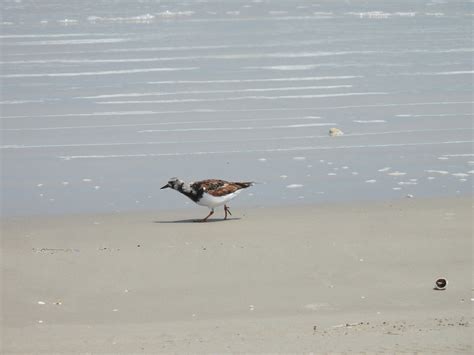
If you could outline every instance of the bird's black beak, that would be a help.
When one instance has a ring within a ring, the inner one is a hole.
[[[171,185],[167,184],[162,187],[159,189],[165,189],[171,187],[169,186]]]

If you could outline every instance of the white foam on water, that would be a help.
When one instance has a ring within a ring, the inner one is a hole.
[[[289,184],[291,185],[287,185],[286,188],[290,189],[294,189],[303,187],[305,185],[299,184]]]
[[[407,174],[408,173],[396,171],[394,172],[388,173],[389,176],[403,176]]]
[[[46,101],[44,100],[11,100],[7,101],[0,101],[0,105],[13,105],[29,103],[43,103]]]
[[[59,40],[49,40],[35,41],[13,42],[3,43],[3,45],[12,46],[33,46],[68,45],[100,44],[115,43],[121,43],[131,41],[127,38],[103,38],[101,39],[81,39]]]
[[[377,53],[372,51],[340,51],[338,52],[285,52],[263,53],[251,53],[229,54],[198,55],[188,56],[164,57],[147,58],[139,59],[139,61],[185,61],[208,60],[228,60],[251,59],[282,58],[311,58],[318,57],[337,56],[359,54],[364,54]],[[49,45],[92,44],[115,43],[130,41],[132,39],[122,38],[107,38],[105,39],[83,39],[34,41],[20,42],[14,42],[8,45]],[[134,61],[138,59],[129,59],[130,61]],[[57,59],[52,59],[52,61],[57,61]],[[108,61],[110,59],[104,59],[104,61]],[[127,59],[123,59],[125,62]],[[87,61],[88,59],[83,59]],[[93,60],[97,59],[89,59]]]
[[[330,89],[351,88],[353,85],[335,85],[333,86],[313,86],[291,87],[284,87],[262,88],[241,89],[225,90],[191,90],[187,91],[165,92],[156,92],[134,93],[112,94],[105,94],[93,96],[80,96],[74,98],[78,99],[102,99],[106,98],[129,97],[163,96],[173,95],[196,94],[230,93],[249,92],[260,92],[283,91],[309,90],[322,89]]]
[[[466,153],[462,154],[445,154],[442,156],[447,157],[470,157],[474,156],[474,154],[472,153]]]
[[[399,114],[394,117],[407,117],[411,118],[428,117],[444,117],[463,116],[473,116],[473,114],[471,113],[444,113],[440,114]]]
[[[448,141],[398,144],[387,144],[340,146],[300,146],[285,148],[271,148],[265,149],[243,150],[215,151],[201,151],[185,152],[163,153],[151,153],[129,154],[92,155],[65,155],[59,156],[57,157],[64,160],[83,159],[99,159],[122,158],[137,158],[158,157],[181,156],[194,156],[207,155],[228,154],[251,153],[271,153],[295,151],[333,150],[344,149],[374,149],[384,148],[422,146],[441,145],[464,144],[472,144],[474,141]]]
[[[378,172],[385,172],[390,170],[392,168],[390,167],[385,167],[380,169],[379,168]]]
[[[294,157],[292,158],[293,160],[302,161],[306,160],[306,157],[296,156],[298,157]]]
[[[450,175],[457,177],[468,177],[469,175],[470,174],[462,173],[453,173]]]
[[[80,72],[58,73],[46,73],[14,74],[10,74],[0,75],[0,77],[5,78],[19,78],[42,77],[64,77],[87,76],[112,75],[127,74],[131,74],[153,72],[159,72],[184,71],[195,70],[200,69],[197,67],[164,67],[160,68],[135,69],[119,70],[100,71],[92,72]]]
[[[220,83],[244,83],[267,82],[275,82],[298,81],[309,81],[332,80],[357,79],[364,77],[359,75],[347,75],[345,76],[331,76],[309,77],[298,77],[276,78],[250,79],[231,79],[209,80],[179,80],[153,81],[147,83],[149,84],[185,84]]]
[[[139,115],[172,114],[208,112],[212,113],[235,112],[268,112],[273,111],[277,112],[292,111],[299,111],[308,110],[312,111],[319,110],[332,110],[360,108],[369,108],[415,106],[444,105],[452,105],[467,104],[472,105],[474,101],[460,101],[456,102],[431,102],[405,103],[380,104],[366,105],[325,106],[289,108],[265,108],[243,109],[205,109],[173,110],[153,111],[149,110],[143,111],[128,111],[106,112],[58,114],[34,115],[23,115],[3,116],[2,119],[20,118],[59,117],[63,118],[74,117],[97,116]],[[435,131],[440,129],[433,129],[430,131]],[[464,129],[473,129],[471,127]]]
[[[392,75],[401,76],[399,75],[408,76],[440,76],[459,75],[474,74],[474,71],[446,71],[442,72],[419,72],[405,73],[401,73],[385,75],[380,75],[383,76],[394,76]]]
[[[363,123],[361,124],[370,123],[385,123],[388,121],[382,120],[353,120],[353,122],[358,123]]]
[[[374,179],[369,179],[371,180],[367,180],[364,182],[369,183],[375,183],[378,181]]]
[[[8,34],[10,35],[0,35],[0,39],[7,39],[28,38],[52,38],[73,37],[79,37],[100,36],[109,36],[112,34],[108,33],[60,33],[56,34],[30,34],[14,35]]]
[[[257,126],[239,127],[210,127],[206,128],[202,127],[187,128],[179,129],[155,130],[146,130],[136,131],[139,133],[170,132],[179,132],[202,131],[225,131],[248,130],[257,130],[276,129],[299,128],[314,127],[327,126],[334,125],[334,123],[312,123],[310,124],[298,124],[288,125],[266,126],[260,126],[262,127]]]
[[[402,182],[398,182],[399,185],[417,185],[417,182],[408,181],[404,181]]]
[[[181,99],[159,100],[151,100],[137,101],[133,100],[127,101],[101,101],[95,103],[99,104],[146,104],[175,103],[198,102],[215,102],[230,101],[253,100],[269,100],[292,99],[299,99],[322,98],[338,97],[361,96],[384,95],[389,94],[385,92],[354,92],[352,93],[321,94],[309,95],[294,95],[272,96],[249,96],[233,97],[219,98],[199,99],[193,98]]]
[[[425,170],[425,172],[430,173],[445,175],[449,174],[449,172],[448,171],[438,170]]]
[[[312,139],[316,138],[321,139],[331,139],[326,135],[306,135],[302,136],[288,136],[260,138],[246,138],[214,140],[190,140],[168,141],[163,141],[115,142],[87,143],[64,144],[34,145],[27,145],[13,144],[0,146],[0,149],[25,149],[48,148],[86,147],[94,147],[111,146],[144,145],[176,144],[191,143],[207,143],[230,142],[270,141],[285,140],[293,140]],[[354,136],[365,136],[387,134],[402,134],[406,133],[432,131],[430,130],[410,130],[408,131],[394,131],[373,133],[351,134]],[[435,131],[448,131],[465,130],[462,128],[460,129],[452,129],[440,130],[436,129]],[[10,129],[13,130],[24,130],[22,129]],[[324,159],[319,162],[325,163]]]
[[[311,121],[320,118],[318,117],[309,116],[307,117],[297,117],[275,118],[246,119],[244,119],[216,120],[188,121],[165,122],[147,123],[125,124],[100,125],[66,126],[42,127],[20,128],[8,128],[0,129],[0,131],[37,131],[60,130],[88,129],[107,128],[135,127],[148,126],[175,125],[187,125],[199,123],[223,123],[244,122],[277,121],[287,121],[294,120]]]

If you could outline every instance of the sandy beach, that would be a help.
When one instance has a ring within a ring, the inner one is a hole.
[[[2,339],[2,354],[37,353],[278,352],[375,352],[470,353],[472,349],[472,249],[471,198],[409,199],[379,203],[324,204],[320,205],[254,209],[234,208],[232,220],[222,221],[221,210],[210,223],[193,223],[206,212],[201,208],[178,211],[44,217],[4,218],[2,225]],[[447,290],[439,291],[432,289],[438,276],[449,280]]]

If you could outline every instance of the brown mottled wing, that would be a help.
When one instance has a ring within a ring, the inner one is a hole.
[[[198,181],[191,185],[192,188],[205,190],[204,191],[211,195],[216,197],[225,195],[230,194],[240,189],[248,187],[253,184],[249,182],[228,182],[223,180],[213,179]]]

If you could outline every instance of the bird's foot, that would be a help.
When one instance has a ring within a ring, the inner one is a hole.
[[[226,221],[227,217],[228,214],[232,216],[232,214],[229,208],[228,206],[227,208],[226,204],[224,207],[225,215],[224,219],[225,219]]]

